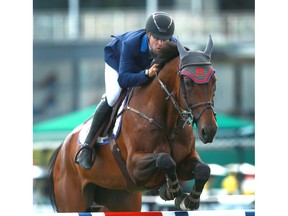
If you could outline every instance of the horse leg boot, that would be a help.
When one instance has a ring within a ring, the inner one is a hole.
[[[204,187],[210,176],[210,168],[207,164],[200,162],[195,166],[195,183],[189,195],[184,194],[179,197],[175,200],[175,204],[179,209],[184,210],[196,210],[199,208],[200,200],[200,196],[202,192]]]
[[[92,166],[94,161],[92,158],[93,152],[92,149],[94,148],[89,146],[93,146],[92,141],[95,135],[100,128],[104,122],[110,115],[112,111],[112,107],[109,106],[107,102],[107,98],[103,96],[99,104],[96,109],[89,132],[84,143],[81,147],[79,151],[79,156],[80,157],[76,158],[76,163],[77,163],[86,170],[90,170]]]
[[[181,195],[183,191],[179,183],[178,178],[176,172],[176,165],[175,161],[171,158],[171,156],[165,153],[159,153],[159,155],[156,161],[156,167],[157,167],[162,170],[165,170],[166,174],[166,184],[161,187],[160,190],[160,197],[164,200],[172,200],[176,197]]]

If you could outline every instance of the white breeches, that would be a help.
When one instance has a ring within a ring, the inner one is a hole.
[[[118,81],[118,76],[119,76],[118,72],[111,67],[106,63],[105,64],[105,89],[107,100],[108,105],[112,107],[113,107],[116,102],[118,99],[121,93],[122,88],[119,86]]]

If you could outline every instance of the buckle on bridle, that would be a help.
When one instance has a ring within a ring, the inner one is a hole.
[[[194,117],[191,111],[183,110],[181,114],[182,118],[184,121],[182,128],[185,128],[183,127],[187,124],[193,126],[194,122]]]

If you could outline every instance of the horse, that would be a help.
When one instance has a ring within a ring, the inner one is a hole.
[[[83,170],[74,160],[75,153],[79,148],[78,137],[83,125],[76,127],[64,140],[54,152],[51,158],[49,166],[49,183],[51,204],[56,212],[89,212],[93,211],[134,212],[141,211],[143,192],[150,191],[152,195],[158,195],[165,200],[174,200],[175,207],[181,210],[198,210],[200,203],[200,196],[210,175],[210,168],[201,159],[195,148],[196,131],[203,144],[212,143],[218,128],[214,106],[214,99],[216,87],[216,76],[210,60],[213,47],[212,38],[209,34],[209,39],[204,51],[194,51],[182,45],[180,41],[176,43],[170,42],[160,51],[154,63],[158,65],[158,70],[151,82],[142,86],[132,88],[127,94],[125,105],[122,111],[116,117],[121,119],[121,127],[117,136],[112,138],[110,131],[110,145],[94,145],[95,159],[91,170]],[[184,193],[179,181],[186,181],[194,179],[194,183],[190,193]]]

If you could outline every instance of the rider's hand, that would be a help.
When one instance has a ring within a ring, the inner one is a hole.
[[[158,64],[154,64],[149,68],[147,76],[148,75],[150,77],[154,76],[157,72],[157,68]]]

